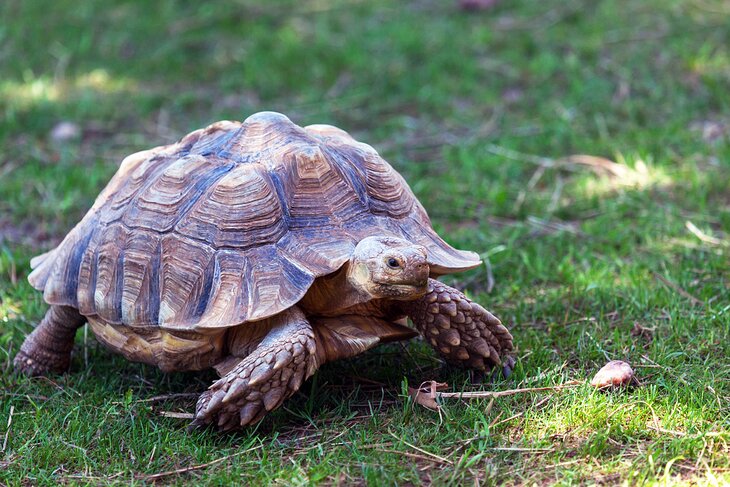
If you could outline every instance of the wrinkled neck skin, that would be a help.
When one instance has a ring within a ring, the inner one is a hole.
[[[343,310],[371,301],[373,297],[363,288],[355,284],[349,277],[350,262],[339,270],[329,275],[318,278],[301,301],[300,305],[308,314],[325,316],[330,315],[342,314]]]

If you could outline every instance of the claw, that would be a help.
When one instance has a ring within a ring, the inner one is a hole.
[[[463,347],[459,347],[455,353],[456,358],[460,360],[465,360],[469,359],[469,355],[468,351],[464,348]]]
[[[249,378],[248,385],[251,387],[255,386],[267,380],[272,376],[274,372],[274,368],[262,364],[254,369],[251,373]]]
[[[206,415],[218,408],[226,395],[226,391],[222,390],[218,390],[212,394],[209,401],[205,406],[204,410],[201,412]]]
[[[502,370],[504,378],[509,378],[513,371],[516,364],[515,360],[512,356],[508,356],[504,361]]]
[[[472,341],[471,347],[478,353],[482,356],[486,358],[490,358],[492,351],[489,346],[484,339],[480,338],[476,338],[476,339]]]
[[[195,432],[196,430],[201,429],[206,426],[206,423],[201,420],[200,418],[196,417],[188,426],[185,430],[189,433]]]
[[[276,407],[277,407],[283,398],[284,394],[284,388],[273,388],[263,396],[263,400],[266,411],[270,411]]]
[[[300,388],[304,378],[304,374],[300,373],[299,371],[295,371],[295,372],[290,380],[289,385],[290,389],[294,390],[298,390]]]
[[[242,391],[247,387],[248,383],[245,379],[235,379],[231,385],[228,391],[225,395],[222,400],[223,403],[228,403],[233,399],[241,395]]]
[[[260,408],[260,404],[256,402],[250,402],[244,406],[241,410],[239,415],[240,421],[239,425],[244,426],[249,423],[253,420]]]
[[[220,414],[218,418],[218,420],[217,425],[219,429],[223,430],[223,427],[229,422],[230,418],[228,415],[224,414]]]
[[[279,370],[289,362],[290,356],[286,351],[282,351],[276,354],[276,361],[273,367],[273,370]]]
[[[459,346],[461,342],[459,334],[455,329],[450,329],[444,331],[442,339],[446,343],[452,346]]]

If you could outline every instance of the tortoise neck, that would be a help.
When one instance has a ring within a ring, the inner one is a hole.
[[[349,272],[350,263],[348,263],[339,270],[334,273],[321,277],[316,280],[302,299],[300,305],[308,314],[327,315],[372,300],[372,296],[359,286],[354,283]]]

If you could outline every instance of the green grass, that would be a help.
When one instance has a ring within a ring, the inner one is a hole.
[[[131,2],[10,0],[0,3],[0,194],[0,484],[106,483],[143,484],[158,473],[200,466],[161,477],[162,483],[245,483],[488,484],[727,484],[730,480],[730,88],[730,11],[724,1],[504,1],[486,13],[459,12],[454,1]],[[355,359],[327,365],[285,406],[256,427],[231,435],[186,431],[186,421],[161,415],[163,411],[190,412],[214,374],[168,374],[113,356],[80,332],[70,374],[34,381],[12,375],[11,359],[46,307],[26,280],[31,257],[52,247],[83,215],[125,154],[173,141],[189,131],[220,119],[240,119],[263,109],[282,111],[299,124],[333,123],[374,146],[406,176],[442,235],[458,247],[478,250],[490,264],[496,284],[490,293],[486,269],[446,278],[489,307],[509,325],[516,340],[518,364],[513,377],[483,387],[496,390],[547,386],[589,377],[609,359],[626,359],[635,366],[642,385],[630,391],[604,394],[583,386],[567,390],[527,393],[490,400],[447,400],[441,415],[413,404],[403,392],[427,379],[448,381],[451,390],[474,390],[464,372],[445,369],[422,341],[383,347]],[[574,153],[615,160],[618,176],[564,161]],[[78,124],[82,138],[55,143],[48,134],[61,120]],[[704,241],[687,229],[688,221],[705,233]],[[188,392],[158,401],[153,397]]]

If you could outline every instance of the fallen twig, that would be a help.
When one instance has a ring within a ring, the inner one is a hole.
[[[552,391],[575,387],[584,384],[584,381],[573,380],[560,385],[543,387],[515,389],[495,392],[491,391],[461,392],[448,393],[444,392],[438,392],[437,397],[449,398],[456,397],[464,399],[493,397],[495,398],[525,393],[533,392]]]
[[[172,394],[159,395],[144,399],[141,399],[135,402],[139,403],[146,402],[156,402],[174,399],[192,398],[196,398],[200,396],[200,393],[170,393]]]
[[[432,380],[423,382],[418,389],[408,387],[409,396],[413,398],[414,402],[429,409],[440,412],[441,408],[437,401],[438,398],[458,398],[462,399],[495,398],[525,393],[549,391],[557,391],[568,388],[576,387],[584,384],[584,381],[574,380],[560,385],[544,387],[514,389],[496,392],[492,391],[460,392],[439,392],[439,390],[449,386],[445,383],[440,383]],[[517,415],[502,421],[502,422],[510,420],[523,414],[519,412]]]
[[[190,413],[179,412],[165,411],[161,411],[159,412],[160,416],[172,418],[183,419],[194,419],[194,414]]]

